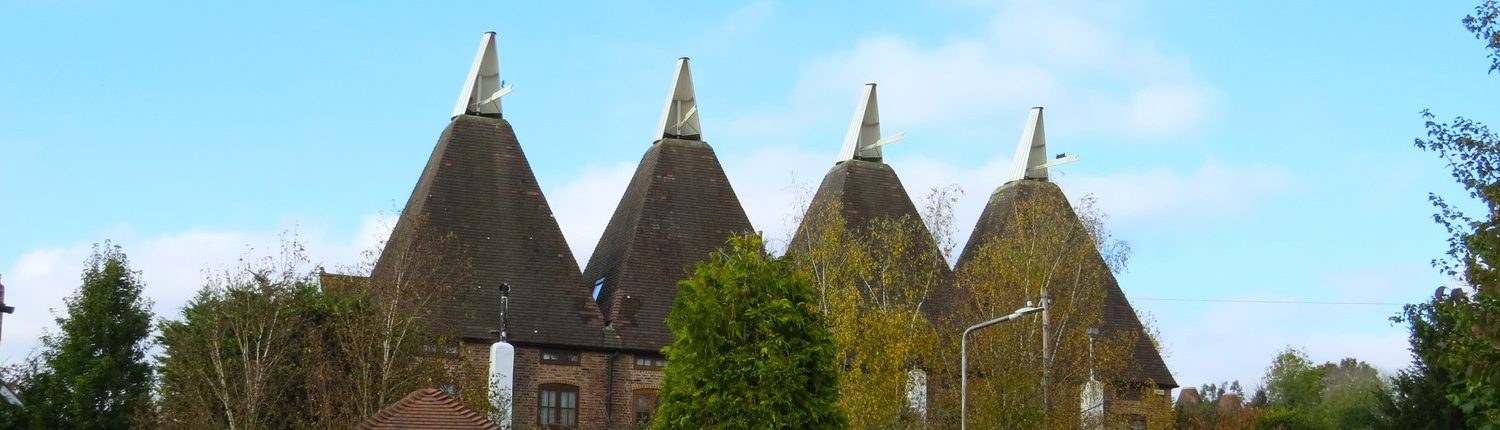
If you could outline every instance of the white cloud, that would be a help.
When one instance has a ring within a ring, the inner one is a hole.
[[[626,161],[609,166],[584,168],[577,177],[557,188],[544,191],[550,207],[579,265],[585,266],[633,175],[635,165]]]
[[[1262,165],[1232,166],[1209,159],[1194,171],[1185,173],[1162,168],[1138,172],[1129,172],[1095,176],[1074,174],[1062,176],[1058,179],[1074,197],[1090,194],[1097,196],[1100,207],[1116,222],[1124,224],[1179,222],[1184,221],[1198,222],[1230,215],[1241,214],[1253,209],[1255,205],[1288,189],[1293,183],[1291,174],[1282,168]]]
[[[1387,374],[1405,367],[1410,363],[1404,329],[1396,326],[1352,332],[1348,325],[1327,326],[1326,322],[1341,318],[1363,320],[1367,328],[1369,319],[1378,319],[1396,308],[1326,305],[1291,305],[1248,303],[1213,303],[1193,311],[1184,306],[1173,307],[1171,311],[1160,310],[1154,302],[1136,301],[1132,305],[1158,316],[1163,341],[1172,354],[1165,358],[1179,383],[1186,387],[1237,379],[1248,388],[1256,386],[1275,356],[1287,347],[1302,349],[1316,362],[1336,361],[1348,356],[1368,362]],[[1272,297],[1254,295],[1238,297],[1242,299],[1268,299]]]
[[[1038,105],[1069,113],[1073,131],[1148,139],[1195,132],[1214,120],[1222,109],[1220,92],[1197,75],[1187,60],[1164,53],[1150,39],[1138,36],[1128,21],[1116,17],[1129,11],[1095,5],[1083,8],[1048,2],[1013,1],[989,12],[994,14],[988,29],[980,34],[956,35],[934,44],[924,44],[902,34],[871,35],[858,41],[847,51],[830,54],[805,65],[787,107],[748,113],[730,122],[736,132],[757,132],[822,124],[851,107],[857,86],[867,82],[879,82],[883,120],[904,127],[974,126],[990,123],[995,114]]]
[[[1216,219],[1246,213],[1287,190],[1293,179],[1284,169],[1259,165],[1235,166],[1208,159],[1192,171],[1184,173],[1165,168],[1098,176],[1056,175],[1064,190],[1075,199],[1092,194],[1115,226],[1210,226]],[[825,145],[825,151],[813,151],[793,146],[759,146],[743,153],[720,154],[720,161],[754,227],[762,231],[775,250],[795,228],[799,199],[810,198],[835,159],[837,145]],[[546,194],[579,264],[585,266],[636,166],[628,162],[611,166],[585,169],[581,176]],[[977,166],[968,167],[943,159],[920,155],[899,162],[894,166],[911,198],[919,208],[931,189],[957,185],[966,193],[955,206],[958,242],[962,245],[987,202],[989,193],[1002,183],[1010,162],[1009,156],[997,156]]]
[[[145,284],[144,295],[154,302],[153,311],[158,317],[175,318],[180,315],[180,308],[200,287],[206,271],[230,268],[242,257],[256,258],[279,252],[283,230],[250,232],[198,229],[144,236],[123,228],[112,232],[113,242],[120,245],[130,260],[132,268],[139,271]],[[79,243],[25,252],[5,273],[6,303],[17,308],[14,314],[5,316],[3,340],[0,344],[0,363],[13,363],[22,360],[36,348],[44,331],[56,331],[53,311],[66,312],[63,299],[77,289],[85,262],[92,250],[92,243]],[[362,252],[388,236],[390,216],[371,215],[365,218],[356,237],[330,238],[321,231],[290,226],[285,229],[302,242],[312,263],[333,269],[359,263]]]
[[[1388,323],[1387,318],[1400,311],[1400,305],[1336,305],[1237,303],[1192,303],[1136,300],[1131,303],[1138,309],[1155,315],[1164,340],[1173,354],[1165,359],[1180,383],[1187,387],[1238,379],[1248,388],[1259,385],[1260,379],[1276,354],[1290,346],[1304,351],[1316,362],[1336,361],[1349,356],[1367,362],[1388,374],[1408,366],[1410,362],[1407,327]],[[1422,300],[1431,290],[1412,286],[1429,284],[1440,277],[1418,264],[1383,267],[1331,270],[1296,291],[1302,291],[1303,297],[1292,298],[1261,293],[1250,293],[1225,298],[1235,300],[1289,300],[1379,303],[1405,303]]]
[[[755,32],[764,27],[775,11],[775,6],[770,0],[754,0],[735,10],[709,33],[702,36],[700,44],[711,49],[726,49],[749,37]]]
[[[830,147],[828,152],[810,151],[794,147],[782,146],[758,148],[748,154],[729,158],[721,157],[726,173],[753,226],[761,231],[772,251],[780,251],[797,226],[795,222],[800,218],[801,205],[811,198],[828,170],[834,163],[836,147]]]

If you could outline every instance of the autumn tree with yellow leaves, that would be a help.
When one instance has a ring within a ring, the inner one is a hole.
[[[1002,218],[988,225],[1004,227],[978,230],[955,271],[958,298],[951,318],[939,324],[938,331],[951,334],[934,350],[934,358],[946,363],[958,363],[958,333],[969,324],[1008,314],[1028,304],[1048,306],[1045,317],[1040,313],[977,331],[969,339],[969,424],[975,428],[1046,428],[1063,429],[1092,428],[1102,423],[1084,423],[1082,388],[1092,379],[1102,382],[1109,398],[1148,400],[1140,386],[1110,384],[1111,378],[1125,370],[1136,342],[1151,342],[1138,331],[1109,329],[1104,323],[1105,296],[1115,283],[1113,276],[1127,262],[1129,246],[1111,237],[1092,198],[1084,198],[1076,214],[1055,184],[1019,180],[996,191],[988,216]],[[941,427],[957,427],[959,411],[958,370],[953,366],[933,366],[937,398]],[[1171,413],[1167,403],[1142,401],[1137,416],[1157,416],[1156,421],[1172,422],[1159,416]],[[1100,417],[1111,425],[1119,416]]]
[[[839,201],[832,200],[812,205],[787,253],[798,269],[810,275],[815,284],[823,313],[827,316],[840,361],[840,406],[848,417],[851,428],[925,428],[924,381],[930,363],[928,356],[940,335],[933,331],[929,316],[941,303],[940,290],[950,276],[944,259],[952,249],[950,238],[936,238],[928,231],[951,232],[952,206],[957,188],[937,189],[928,200],[926,219],[909,216],[897,218],[882,217],[851,223]]]

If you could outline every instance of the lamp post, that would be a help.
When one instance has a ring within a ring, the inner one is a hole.
[[[1012,313],[1004,316],[968,327],[961,335],[961,430],[967,430],[967,382],[968,378],[967,363],[967,336],[975,330],[1018,318],[1026,315],[1044,310],[1044,307],[1034,307],[1029,301],[1026,306],[1018,309]]]

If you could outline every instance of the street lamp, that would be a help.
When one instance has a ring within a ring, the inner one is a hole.
[[[1044,310],[1044,307],[1035,307],[1028,301],[1026,305],[1010,314],[969,327],[962,333],[961,342],[961,430],[967,430],[967,381],[968,377],[967,364],[967,336],[975,330],[1018,318],[1026,315]]]

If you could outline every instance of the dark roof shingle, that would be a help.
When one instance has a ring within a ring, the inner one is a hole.
[[[452,276],[412,270],[424,285],[451,284],[452,294],[438,305],[436,322],[468,339],[488,339],[501,325],[500,283],[508,283],[511,287],[507,329],[512,343],[594,347],[600,346],[603,330],[601,315],[583,286],[576,262],[509,123],[505,119],[464,115],[456,117],[442,134],[371,276],[377,286],[389,284],[405,260],[433,259],[427,266],[471,269]],[[427,249],[429,253],[403,258],[400,250]]]
[[[731,236],[751,232],[752,227],[712,148],[702,141],[665,138],[653,144],[644,155],[583,272],[588,282],[580,291],[590,291],[597,280],[605,279],[598,297],[599,307],[618,335],[621,348],[644,351],[658,351],[673,340],[665,321],[672,308],[679,281],[687,278],[696,263],[706,259]]]

